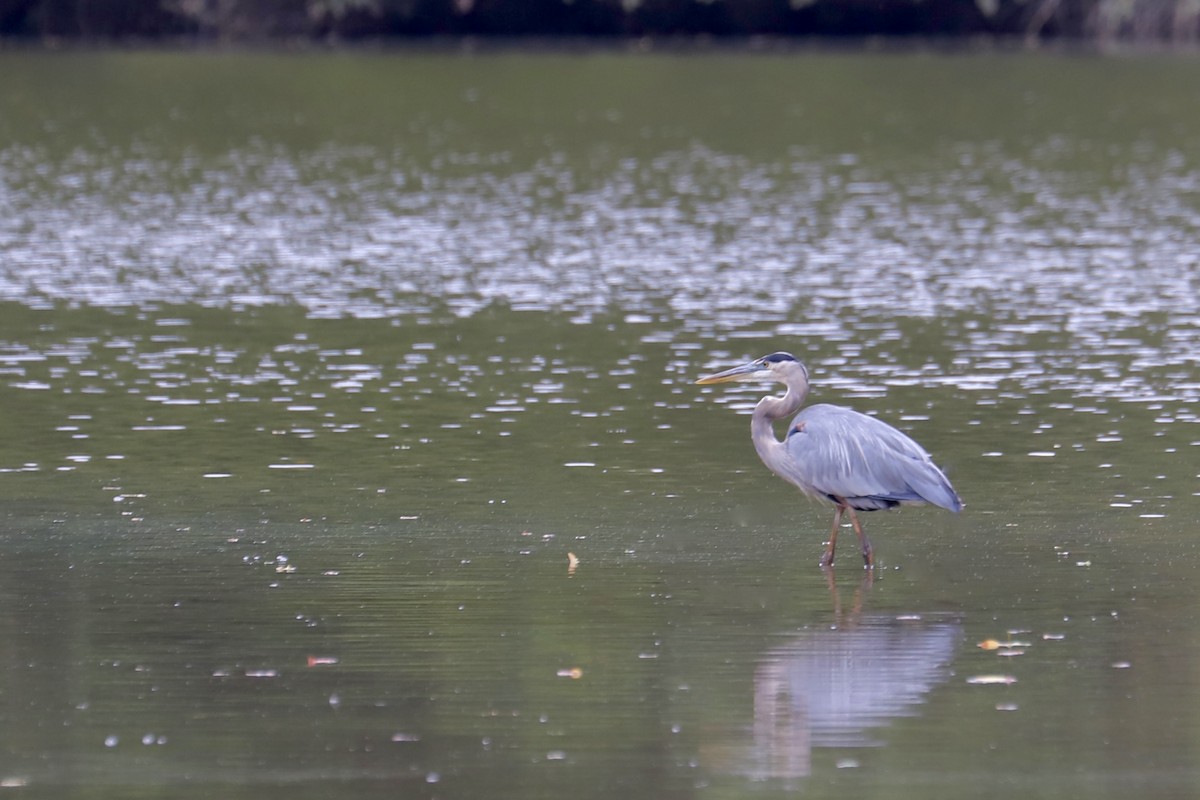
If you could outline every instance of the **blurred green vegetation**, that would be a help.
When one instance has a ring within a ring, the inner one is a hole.
[[[1195,43],[1200,35],[1200,5],[1192,0],[0,0],[0,36],[33,39],[131,40],[160,38],[205,41],[305,40],[349,40],[406,37],[695,37],[956,37]]]

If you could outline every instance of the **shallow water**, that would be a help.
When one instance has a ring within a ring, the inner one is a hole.
[[[1200,787],[1196,562],[1200,301],[1195,240],[1200,229],[1200,63],[1188,58],[893,54],[37,54],[0,52],[0,594],[8,657],[0,670],[0,781],[35,796],[330,796],[631,797],[809,795],[1192,797]],[[968,506],[959,517],[929,508],[866,515],[880,567],[867,578],[845,545],[835,575],[815,567],[831,516],[768,474],[748,442],[748,414],[763,387],[695,387],[697,376],[781,348],[809,362],[816,399],[853,405],[911,432],[945,468]]]

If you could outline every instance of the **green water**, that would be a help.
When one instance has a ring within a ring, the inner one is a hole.
[[[1198,499],[1200,62],[1185,58],[1011,54],[42,53],[0,52],[0,400],[0,782],[33,797],[849,797],[1193,797],[1200,788],[1200,629],[1195,620]],[[780,348],[807,360],[817,400],[849,404],[907,430],[943,465],[968,507],[958,517],[930,508],[865,515],[880,567],[867,578],[845,545],[835,574],[816,568],[831,515],[767,473],[749,443],[748,412],[765,387],[695,387],[695,377]]]

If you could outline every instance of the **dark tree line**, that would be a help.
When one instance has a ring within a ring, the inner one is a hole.
[[[363,39],[397,37],[532,36],[555,37],[765,37],[982,37],[1040,39],[1121,40],[1194,43],[1200,36],[1200,5],[1192,0],[0,0],[0,36],[36,39],[121,40],[175,38],[209,41],[280,39]]]

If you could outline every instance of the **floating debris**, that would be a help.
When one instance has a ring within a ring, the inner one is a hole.
[[[420,741],[420,736],[401,732],[398,732],[391,735],[391,742],[397,742],[401,743],[408,742],[416,742]]]
[[[1019,708],[1017,704],[1008,702],[1010,703],[1000,703],[996,704],[995,708],[997,711],[1001,711],[1010,712],[1017,711]]]
[[[307,666],[310,667],[335,665],[339,662],[339,658],[334,656],[307,656]]]
[[[564,677],[577,680],[583,676],[583,670],[578,667],[574,667],[570,668],[559,669],[556,674],[559,677]]]
[[[279,673],[276,669],[260,669],[258,670],[246,670],[244,673],[245,677],[250,678],[274,678],[278,677]]]
[[[579,564],[579,558],[572,552],[568,552],[567,556],[568,558],[568,575],[573,575],[575,572]]]
[[[1132,666],[1131,662],[1127,661],[1118,661],[1111,664],[1111,667],[1115,669],[1130,669]]]
[[[966,683],[974,685],[1010,685],[1017,682],[1017,678],[1010,675],[990,674],[967,677]]]

